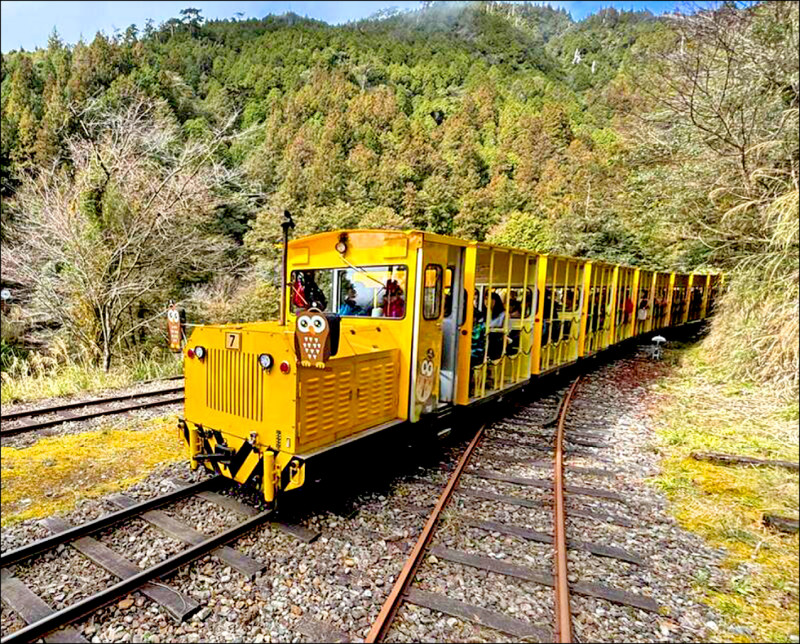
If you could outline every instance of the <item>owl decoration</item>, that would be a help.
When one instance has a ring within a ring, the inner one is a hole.
[[[433,392],[435,367],[433,360],[435,356],[434,350],[429,348],[426,353],[425,357],[419,363],[415,388],[416,398],[421,403],[427,402]]]
[[[167,311],[167,324],[169,347],[171,351],[181,351],[182,324],[181,326],[180,312],[175,307],[173,303]]]
[[[295,336],[295,347],[301,366],[325,369],[325,362],[338,350],[339,322],[339,316],[324,313],[315,307],[297,312]]]

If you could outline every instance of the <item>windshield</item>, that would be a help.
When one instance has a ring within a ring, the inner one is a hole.
[[[313,307],[350,317],[381,317],[399,319],[405,317],[405,306],[407,287],[407,268],[401,265],[378,266],[336,269],[298,270],[291,273],[291,303],[295,313],[299,310]]]

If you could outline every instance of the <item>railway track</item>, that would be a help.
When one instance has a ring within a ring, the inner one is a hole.
[[[404,494],[391,501],[390,524],[396,509],[416,515],[416,527],[390,547],[417,555],[415,564],[403,568],[404,588],[389,593],[396,603],[393,615],[378,617],[384,623],[376,634],[376,621],[367,641],[412,639],[405,630],[409,608],[443,614],[459,622],[447,642],[467,639],[471,633],[457,629],[477,624],[497,633],[485,640],[567,641],[563,627],[556,639],[555,576],[549,555],[554,545],[553,515],[555,482],[555,437],[562,434],[566,527],[562,551],[589,557],[600,563],[624,564],[635,569],[648,565],[642,554],[592,541],[597,535],[590,529],[579,529],[570,520],[615,527],[615,531],[636,528],[638,501],[606,487],[615,474],[611,460],[604,455],[603,422],[595,422],[590,397],[577,386],[576,397],[551,397],[504,407],[505,416],[485,425],[460,458],[454,456],[421,478],[410,472],[401,477],[424,491],[411,496],[415,507]],[[268,513],[256,522],[257,510],[213,491],[220,481],[208,482],[139,504],[119,497],[116,503],[123,510],[76,529],[51,518],[45,521],[53,536],[0,557],[3,601],[29,625],[5,636],[0,642],[31,641],[42,636],[51,641],[83,641],[82,620],[65,632],[64,626],[130,593],[133,588],[163,608],[176,622],[205,607],[189,597],[186,585],[165,588],[158,578],[223,545],[162,513],[163,506],[193,495],[239,514],[243,523],[253,522],[230,535],[231,541],[241,535],[245,544],[258,533],[258,524],[277,523]],[[23,584],[27,574],[13,566],[63,544],[116,575],[120,581],[103,592],[56,612]],[[146,571],[93,544],[92,534],[123,523],[138,516],[161,531],[189,545],[187,550]],[[614,589],[604,577],[575,578],[575,570],[567,569],[573,617],[584,610],[582,602],[609,603],[641,610],[646,617],[656,615],[659,605],[618,580]],[[451,583],[432,586],[429,581],[459,567],[459,574],[480,573],[486,586],[498,587],[505,580],[530,602],[542,606],[533,611],[508,609],[478,596],[450,594]],[[309,616],[286,628],[313,641],[337,641],[313,628],[337,628],[336,624],[314,613],[317,604],[303,606]],[[481,534],[489,541],[514,541],[502,559],[495,556],[498,551],[482,552],[472,549],[473,537],[463,544],[446,538],[451,530]],[[316,533],[299,525],[282,527],[291,536],[309,542]],[[226,565],[249,577],[263,564],[252,559],[250,564]],[[398,526],[407,528],[409,515],[401,522],[386,526],[386,534],[368,535],[369,539],[394,539],[390,533]],[[313,522],[332,543],[334,533],[347,542],[353,539],[339,525],[330,532]],[[262,561],[271,561],[272,547],[248,551]],[[542,515],[544,523],[528,522],[526,513]],[[574,638],[588,640],[577,621]],[[357,636],[364,637],[371,620],[365,620]],[[354,525],[352,535],[361,534],[362,527]],[[370,513],[368,506],[359,506],[359,512]],[[444,486],[449,497],[438,496]],[[417,532],[426,519],[423,536]],[[361,589],[356,578],[348,583]],[[582,410],[589,421],[579,421]]]
[[[8,412],[0,416],[0,437],[10,436],[55,426],[65,422],[82,421],[98,417],[182,402],[184,398],[184,385],[176,385],[149,391],[114,395],[96,399],[70,402],[44,407]],[[181,376],[165,379],[172,381],[183,377]]]
[[[622,496],[612,490],[564,483],[564,473],[612,478],[614,473],[606,469],[565,465],[564,458],[572,455],[587,456],[591,449],[602,450],[600,435],[594,432],[569,432],[567,418],[578,383],[577,379],[561,399],[555,416],[543,420],[543,402],[519,406],[516,413],[479,429],[457,463],[366,638],[366,642],[403,639],[392,628],[404,603],[424,608],[452,617],[452,623],[459,621],[491,629],[518,640],[573,642],[570,594],[591,597],[657,614],[660,608],[652,598],[597,583],[568,581],[568,550],[581,550],[596,556],[612,558],[637,566],[646,565],[641,556],[623,549],[568,537],[566,515],[633,528],[633,524],[623,516],[600,510],[566,510],[565,500],[573,495],[626,502]],[[423,585],[430,587],[436,572],[426,568],[431,560],[464,566],[500,576],[516,582],[522,581],[553,588],[550,602],[545,611],[551,614],[550,623],[538,623],[486,608],[420,587],[419,574],[424,578]],[[552,546],[553,570],[531,567],[502,559],[480,555],[448,547],[446,538],[437,544],[437,530],[444,517],[456,521],[456,525]],[[460,510],[471,503],[486,503],[495,507],[543,509],[551,511],[551,531],[537,531],[524,526],[489,520],[484,516],[463,514]],[[494,484],[544,490],[553,496],[548,502],[462,485],[463,474]],[[504,463],[550,469],[551,477],[531,478],[504,473]],[[475,460],[498,463],[497,471],[475,466]],[[515,437],[513,441],[497,438],[506,434]],[[502,451],[509,447],[515,448],[511,455]],[[417,509],[417,514],[428,513],[427,509]],[[542,458],[541,451],[547,451],[549,458]],[[602,461],[602,456],[592,455],[593,459]],[[459,641],[454,633],[450,641]]]
[[[53,535],[8,552],[0,557],[2,573],[2,599],[27,625],[3,637],[2,644],[34,641],[39,638],[55,642],[87,642],[80,632],[70,624],[136,590],[163,608],[178,622],[186,620],[202,606],[190,596],[159,581],[162,577],[208,554],[212,554],[226,565],[251,579],[268,565],[225,545],[247,532],[267,522],[294,538],[310,544],[319,534],[302,526],[274,521],[272,510],[261,511],[217,491],[229,482],[219,475],[191,485],[177,485],[175,491],[141,502],[124,495],[115,495],[111,500],[120,510],[78,526],[72,526],[61,518],[49,517],[41,522]],[[60,610],[54,610],[14,575],[12,566],[63,545],[69,546],[120,580],[116,583]],[[189,547],[147,569],[143,570],[90,535],[105,529],[114,527],[136,518],[143,520],[176,540],[186,543]],[[166,506],[189,497],[200,499],[242,516],[241,522],[212,536],[200,532],[163,511]]]

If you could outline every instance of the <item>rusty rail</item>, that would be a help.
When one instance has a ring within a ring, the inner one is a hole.
[[[368,644],[381,641],[387,632],[402,602],[402,599],[420,564],[425,550],[431,539],[440,517],[461,477],[463,471],[473,452],[483,435],[485,425],[481,426],[460,459],[445,488],[438,500],[412,551],[386,600],[383,605],[377,618],[365,640]]]
[[[183,385],[156,390],[113,395],[109,397],[64,403],[49,407],[15,411],[0,416],[0,422],[4,424],[0,430],[0,436],[9,436],[54,426],[67,422],[88,420],[98,417],[181,402],[184,400]],[[41,416],[51,416],[45,420],[36,420]],[[104,405],[113,405],[105,408]]]
[[[554,472],[554,577],[555,601],[555,623],[554,628],[555,642],[568,643],[572,642],[572,631],[568,581],[567,576],[567,554],[564,497],[563,464],[563,449],[564,427],[569,404],[579,381],[579,376],[571,386],[563,400],[559,414],[555,445]]]

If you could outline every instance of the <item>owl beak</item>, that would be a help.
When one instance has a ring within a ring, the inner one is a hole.
[[[309,329],[309,333],[315,334],[317,333],[313,326],[310,326]]]

